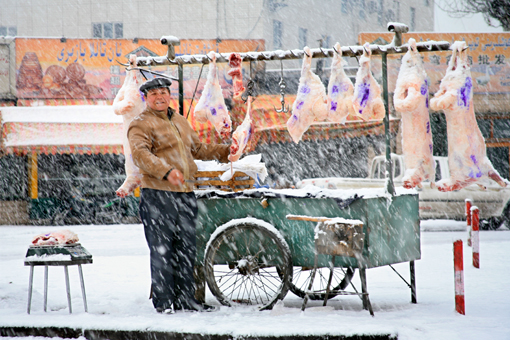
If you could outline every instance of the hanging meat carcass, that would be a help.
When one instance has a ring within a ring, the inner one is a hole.
[[[327,102],[327,98],[324,85],[318,76],[311,71],[312,54],[310,48],[306,46],[304,49],[304,57],[300,79],[296,98],[293,104],[291,117],[287,121],[287,128],[294,142],[297,143],[301,140],[303,134],[315,120],[319,121],[323,121],[328,118]]]
[[[206,83],[202,92],[202,94],[195,108],[194,113],[195,120],[200,123],[205,123],[209,120],[213,125],[219,134],[224,138],[229,136],[232,128],[232,124],[227,107],[225,103],[218,77],[218,72],[216,62],[216,54],[212,50],[208,55],[211,61],[209,64],[209,70]]]
[[[238,161],[246,147],[253,132],[253,123],[251,117],[251,107],[252,97],[248,95],[247,106],[247,112],[242,124],[238,126],[234,133],[232,135],[232,144],[230,147],[230,154],[227,158],[232,162]]]
[[[354,89],[353,104],[355,114],[365,121],[372,120],[380,120],[384,118],[385,114],[385,110],[384,103],[381,97],[381,88],[373,76],[371,70],[371,56],[372,52],[368,43],[363,46],[364,52],[359,61],[359,67],[356,78],[355,91]]]
[[[450,171],[450,178],[440,180],[436,185],[440,191],[449,191],[458,190],[488,177],[503,187],[507,185],[492,165],[486,154],[486,148],[485,141],[477,124],[473,103],[473,82],[467,59],[467,46],[465,41],[456,41],[451,47],[453,52],[445,75],[441,82],[439,90],[431,100],[431,109],[438,111],[443,110],[446,118],[447,126],[448,152],[448,159]]]
[[[116,191],[117,196],[122,197],[126,197],[141,184],[141,175],[139,169],[133,163],[130,146],[127,136],[127,132],[129,125],[133,119],[145,109],[145,103],[139,90],[139,88],[143,82],[142,76],[138,70],[128,70],[124,83],[113,101],[113,107],[115,114],[123,116],[123,146],[125,158],[125,166],[126,178],[123,184]],[[136,55],[130,54],[129,59],[130,67],[136,67]]]
[[[402,63],[397,80],[394,98],[394,106],[396,110],[401,113],[402,119],[402,146],[406,171],[403,178],[403,186],[408,189],[416,186],[421,187],[421,182],[428,179],[434,186],[435,176],[435,163],[433,157],[433,145],[429,114],[429,96],[427,76],[421,57],[417,49],[415,39],[409,38],[409,49],[402,59]]]
[[[327,104],[328,112],[328,116],[327,120],[331,122],[344,124],[346,119],[349,114],[354,114],[353,102],[354,87],[352,82],[345,72],[344,69],[345,62],[342,57],[342,52],[340,44],[336,43],[334,47],[336,52],[333,57],[331,68],[331,74],[328,86]]]
[[[233,98],[240,98],[245,89],[243,85],[242,63],[242,59],[240,54],[236,53],[231,53],[229,57],[229,66],[232,68],[226,73],[232,77],[233,89]]]

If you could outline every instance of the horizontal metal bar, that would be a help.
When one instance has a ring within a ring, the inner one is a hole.
[[[194,55],[181,55],[172,60],[168,59],[166,56],[150,57],[137,57],[137,66],[143,67],[152,66],[160,66],[186,64],[208,64],[210,61],[207,55],[199,54]],[[283,50],[256,52],[250,52],[240,53],[243,62],[254,61],[287,60],[302,59],[305,52],[301,49],[295,49],[293,50]],[[445,41],[428,41],[416,43],[418,52],[433,52],[450,50],[450,43]],[[389,45],[375,45],[369,45],[373,55],[392,54],[402,54],[408,52],[408,45],[397,46]],[[341,48],[342,50],[342,56],[351,57],[361,56],[363,53],[363,46],[345,46]],[[324,58],[333,57],[335,50],[332,48],[317,48],[311,50],[312,58]],[[228,58],[232,52],[226,53],[215,53],[217,62],[228,62]]]

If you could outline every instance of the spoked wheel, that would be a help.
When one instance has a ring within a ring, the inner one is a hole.
[[[340,291],[344,290],[349,284],[354,274],[355,269],[351,268],[347,268],[335,267],[333,273],[328,300],[338,295]],[[293,279],[290,288],[293,293],[299,297],[304,298],[306,294],[305,292],[308,288],[312,271],[312,268],[306,267],[294,267],[293,272]],[[324,300],[327,286],[330,275],[330,268],[323,267],[317,269],[314,281],[309,298],[312,300]]]
[[[255,305],[260,305],[260,310],[271,309],[275,303],[285,297],[292,279],[292,260],[289,248],[284,239],[274,227],[266,222],[252,218],[248,220],[238,220],[234,223],[230,222],[218,228],[211,238],[206,249],[204,263],[205,277],[210,290],[222,305],[231,306],[240,304]]]

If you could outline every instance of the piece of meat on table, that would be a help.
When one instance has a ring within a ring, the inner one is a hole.
[[[125,166],[126,178],[123,184],[116,191],[117,196],[121,197],[125,197],[132,193],[141,183],[141,175],[139,169],[135,165],[132,159],[130,145],[127,136],[127,131],[132,120],[145,109],[145,102],[139,89],[144,81],[139,70],[127,70],[125,81],[117,94],[113,102],[113,107],[115,114],[123,116],[123,146],[125,158]],[[136,55],[130,54],[129,60],[130,67],[136,67]]]
[[[221,87],[219,82],[216,61],[216,54],[212,50],[208,55],[211,61],[209,64],[209,70],[206,83],[202,92],[202,94],[194,110],[194,117],[197,122],[202,123],[211,122],[219,134],[224,138],[229,136],[232,128],[232,124],[223,95]]]
[[[437,111],[444,110],[447,126],[448,154],[448,160],[450,171],[450,178],[440,180],[436,185],[440,191],[448,191],[459,190],[471,184],[476,183],[481,185],[480,181],[489,178],[495,181],[502,187],[506,187],[506,183],[492,165],[486,154],[486,148],[485,141],[477,124],[475,116],[473,101],[473,82],[467,58],[467,46],[465,41],[456,41],[451,47],[453,52],[445,75],[441,82],[439,90],[431,100],[431,109]]]
[[[78,235],[69,230],[60,230],[56,231],[46,234],[40,234],[33,238],[32,243],[34,245],[50,245],[67,244],[71,244],[75,243],[79,241]]]
[[[251,117],[251,106],[252,98],[253,97],[249,96],[247,102],[247,112],[245,117],[241,125],[240,124],[232,135],[232,144],[230,148],[230,152],[229,159],[232,162],[238,161],[246,147],[253,132],[253,123]]]
[[[401,113],[402,121],[402,146],[406,171],[403,178],[403,186],[406,188],[422,187],[421,182],[428,179],[434,185],[435,175],[435,162],[433,158],[433,144],[431,128],[429,116],[429,96],[427,76],[422,59],[417,49],[415,39],[410,38],[408,43],[409,49],[402,59],[402,63],[396,83],[394,98],[394,106],[397,112]]]
[[[373,76],[371,70],[371,56],[372,52],[368,43],[365,43],[363,47],[363,54],[360,58],[359,63],[359,68],[357,73],[353,99],[353,105],[355,114],[365,121],[372,120],[380,120],[384,118],[385,114],[385,110],[384,103],[381,96],[381,88]]]
[[[354,88],[352,81],[346,74],[344,70],[344,65],[346,64],[342,57],[342,52],[340,44],[336,42],[334,49],[336,52],[333,57],[331,68],[331,73],[328,86],[327,104],[328,112],[328,116],[327,120],[331,122],[344,124],[347,117],[350,114],[354,115],[354,110],[352,100],[353,100]]]
[[[245,89],[243,85],[242,63],[242,59],[240,54],[236,53],[231,53],[229,57],[229,66],[232,68],[226,73],[232,77],[233,89],[233,98],[240,98]]]
[[[315,120],[319,121],[323,121],[328,118],[327,102],[327,98],[324,85],[319,77],[311,71],[312,54],[310,49],[307,45],[304,49],[304,57],[300,79],[296,98],[293,104],[292,113],[286,124],[289,132],[294,142],[297,143],[301,140],[303,134]]]

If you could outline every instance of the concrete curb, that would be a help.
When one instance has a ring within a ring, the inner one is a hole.
[[[182,333],[166,332],[144,331],[102,330],[79,329],[54,327],[40,327],[36,328],[30,327],[0,327],[0,337],[6,336],[13,337],[31,336],[44,337],[56,337],[74,339],[78,338],[82,336],[89,340],[277,340],[315,340],[319,339],[324,340],[397,340],[398,336],[389,334],[363,335],[294,335],[272,336],[244,336],[223,334],[204,334]]]

